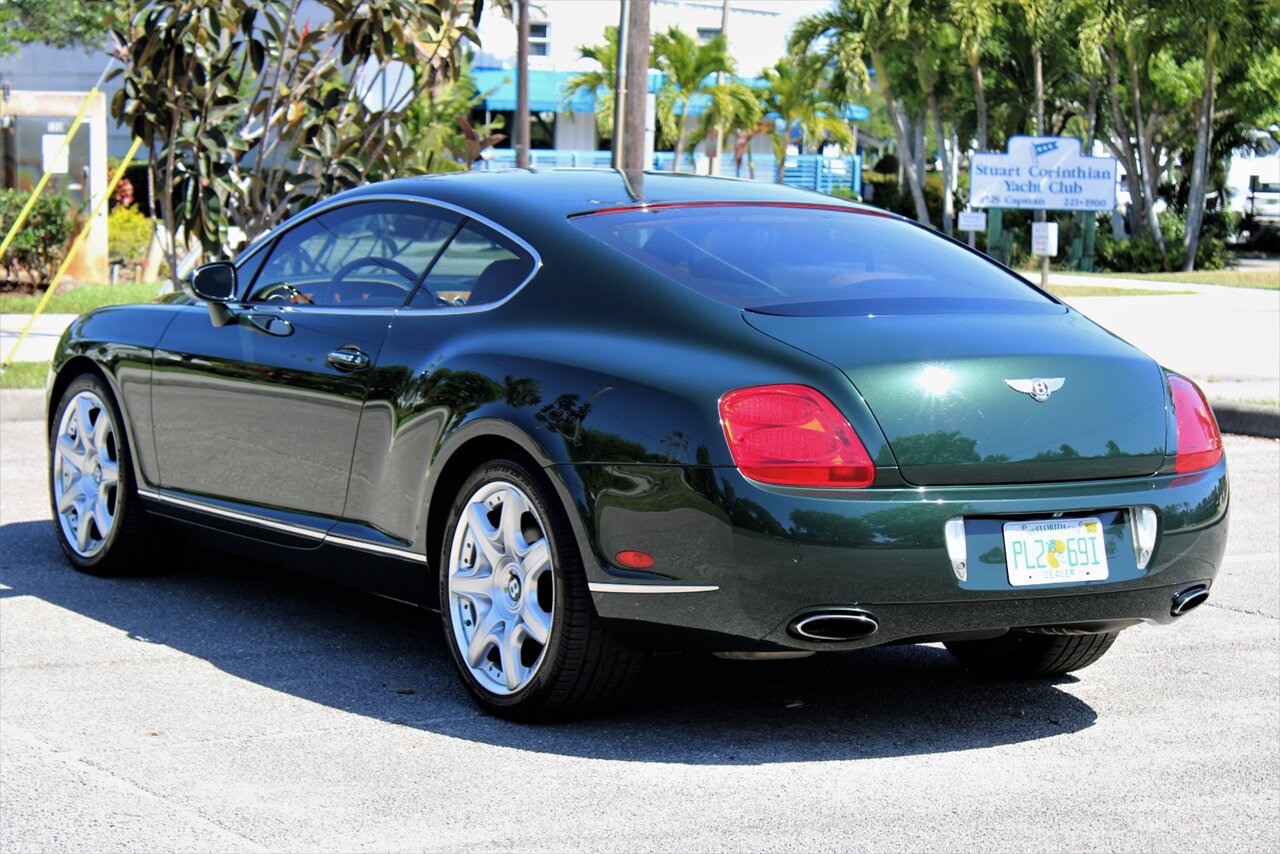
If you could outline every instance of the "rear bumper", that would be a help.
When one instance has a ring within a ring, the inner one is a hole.
[[[1137,622],[1170,623],[1172,596],[1194,584],[1212,585],[1225,550],[1228,500],[1226,464],[1192,475],[1066,484],[871,490],[845,492],[765,487],[742,478],[735,469],[649,466],[578,466],[586,495],[584,529],[592,533],[583,550],[597,609],[625,641],[653,648],[722,650],[843,649],[1025,627],[1119,627]],[[1107,530],[1109,578],[1093,583],[1014,588],[1008,582],[998,524],[1007,518],[1050,518],[1054,513],[1100,515]],[[816,642],[795,637],[787,628],[798,616],[825,608],[856,609],[873,614],[880,626],[872,635],[856,641]],[[1161,522],[1155,552],[1147,568],[1137,569],[1128,514],[1134,506],[1154,506]],[[946,520],[958,516],[966,519],[969,573],[963,581],[953,571],[942,534]],[[615,567],[611,556],[624,549],[647,551],[656,565],[645,573]]]

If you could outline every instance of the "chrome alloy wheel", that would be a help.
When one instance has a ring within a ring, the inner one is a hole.
[[[119,471],[120,449],[110,415],[101,398],[91,390],[79,391],[65,407],[58,426],[52,454],[52,483],[54,503],[63,535],[70,548],[83,559],[93,557],[102,550],[116,523],[119,500]]]
[[[482,484],[468,499],[456,527],[449,552],[447,602],[453,637],[464,663],[481,686],[497,695],[514,694],[529,684],[542,664],[554,621],[554,576],[552,558],[544,521],[527,494],[509,481],[495,480]]]

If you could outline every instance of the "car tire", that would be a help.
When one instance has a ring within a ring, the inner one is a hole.
[[[1118,636],[1119,632],[1078,635],[1059,635],[1012,631],[1005,635],[990,639],[947,642],[945,646],[958,662],[968,670],[986,676],[1002,678],[1032,678],[1056,676],[1082,669],[1097,661],[1108,651]]]
[[[59,544],[69,561],[80,571],[97,576],[118,576],[142,573],[145,566],[140,546],[144,537],[144,510],[137,495],[130,448],[120,413],[108,386],[94,374],[81,374],[68,385],[60,398],[50,428],[49,487],[53,523]]]
[[[497,460],[475,470],[458,491],[446,524],[439,565],[440,602],[446,643],[468,690],[484,710],[507,719],[531,721],[576,718],[600,712],[621,702],[633,687],[645,655],[612,639],[594,608],[576,542],[565,514],[542,479],[515,461]]]

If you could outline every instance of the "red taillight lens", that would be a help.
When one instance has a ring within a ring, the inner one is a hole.
[[[726,394],[720,400],[721,421],[734,462],[746,477],[763,482],[782,485],[855,488],[869,486],[875,478],[875,467],[864,446],[847,420],[825,396],[810,387],[798,385],[772,385],[735,390]]]
[[[1168,379],[1172,397],[1177,430],[1175,469],[1177,473],[1200,471],[1216,465],[1222,457],[1222,440],[1216,420],[1200,389],[1191,380],[1175,375],[1169,375]]]

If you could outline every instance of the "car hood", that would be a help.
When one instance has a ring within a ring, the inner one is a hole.
[[[839,367],[860,393],[884,432],[905,481],[920,485],[1023,483],[1086,480],[1150,475],[1162,467],[1166,445],[1166,380],[1160,367],[1149,357],[1065,307],[1060,313],[1010,314],[919,313],[845,317],[798,317],[743,311],[744,320],[755,329]]]

